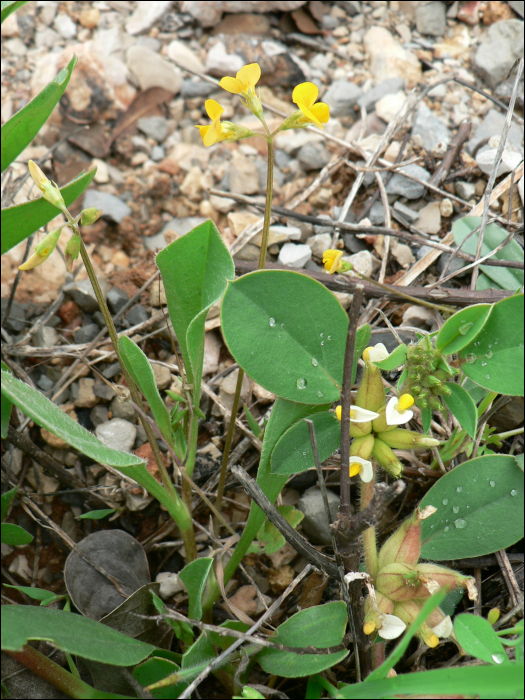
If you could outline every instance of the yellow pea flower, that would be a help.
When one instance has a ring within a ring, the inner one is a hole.
[[[343,251],[328,249],[323,254],[323,263],[327,272],[330,274],[337,272],[340,267],[340,262],[343,255]]]
[[[213,99],[210,99],[205,102],[205,108],[208,115],[212,121],[212,125],[195,125],[199,130],[205,146],[209,146],[222,141],[233,141],[253,135],[253,132],[246,128],[227,121],[221,123],[220,118],[224,111],[223,107]]]
[[[329,106],[323,102],[314,104],[317,99],[319,92],[318,88],[314,83],[306,82],[295,87],[292,96],[292,101],[298,106],[302,113],[297,122],[297,126],[314,122],[313,123],[320,128],[323,128],[322,124],[329,122]]]
[[[258,63],[253,63],[245,66],[237,73],[235,78],[228,76],[221,79],[219,85],[228,92],[239,95],[244,98],[245,104],[254,114],[260,118],[262,117],[262,107],[260,99],[256,96],[255,87],[261,76],[261,69]]]
[[[45,236],[41,243],[37,245],[32,255],[26,262],[19,266],[18,270],[25,271],[30,270],[42,264],[51,254],[54,250],[56,246],[63,228],[61,227]]]
[[[413,417],[413,411],[409,410],[414,404],[416,400],[409,394],[403,394],[400,398],[392,397],[389,401],[386,407],[386,421],[388,426],[399,425],[409,422]]]
[[[31,160],[28,161],[28,166],[31,177],[46,200],[51,204],[62,211],[66,210],[66,206],[61,193],[57,185],[48,179],[38,165]]]

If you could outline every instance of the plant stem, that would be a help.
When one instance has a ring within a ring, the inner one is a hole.
[[[378,559],[375,527],[371,527],[364,531],[363,536],[363,546],[364,550],[366,571],[370,576],[374,584],[378,571]],[[374,487],[377,469],[375,463],[373,464],[374,478],[368,483],[361,482],[361,511],[363,511],[373,498],[374,494]]]
[[[503,440],[513,436],[519,435],[524,433],[524,429],[523,427],[505,432],[491,436],[491,437],[496,438]]]
[[[223,495],[229,457],[230,455],[235,426],[235,421],[239,406],[244,372],[240,366],[239,371],[230,420],[226,437],[222,460],[220,477],[217,491],[216,508],[221,513]],[[269,134],[267,140],[268,146],[268,165],[267,182],[266,201],[261,246],[261,250],[258,267],[259,271],[265,267],[269,236],[273,191],[273,179],[274,157],[273,140]],[[268,134],[268,129],[263,120],[263,125]]]

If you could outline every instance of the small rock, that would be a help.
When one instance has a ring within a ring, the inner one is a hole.
[[[454,212],[453,204],[450,199],[443,199],[440,204],[440,210],[441,216],[447,218],[451,216]]]
[[[242,234],[245,229],[260,220],[260,215],[245,211],[236,211],[238,212],[233,212],[228,215],[227,220],[234,236],[237,237]],[[269,241],[269,245],[273,244],[277,241]],[[255,242],[252,238],[252,243],[255,244]]]
[[[237,158],[233,158],[230,164],[229,174],[230,188],[230,192],[238,194],[259,194],[259,184],[258,173],[255,162],[243,156],[238,156]]]
[[[326,92],[323,97],[323,102],[329,105],[330,109],[330,115],[334,117],[348,117],[354,112],[353,108],[357,103],[362,94],[361,88],[353,83],[346,80],[334,80]]]
[[[137,121],[137,126],[146,136],[151,138],[160,143],[166,138],[169,129],[168,120],[160,116],[152,116],[150,117],[143,117]]]
[[[372,206],[369,213],[369,218],[372,225],[377,226],[383,226],[385,219],[385,214],[383,205],[381,201],[376,201]]]
[[[394,240],[391,244],[390,252],[398,263],[402,268],[407,269],[415,262],[415,258],[409,246],[401,243],[394,239]]]
[[[135,76],[142,90],[146,90],[151,87],[159,87],[177,95],[182,84],[182,75],[180,71],[154,51],[144,46],[137,44],[129,48],[126,54],[127,65],[129,69]]]
[[[353,294],[338,292],[332,292],[336,297],[340,303],[342,307],[346,310],[348,310],[353,300]]]
[[[91,410],[90,415],[90,419],[92,423],[95,428],[104,423],[108,422],[109,418],[109,413],[107,407],[98,405]]]
[[[412,137],[416,136],[420,136],[422,140],[424,148],[428,151],[432,151],[440,144],[448,145],[450,142],[450,134],[449,130],[441,118],[437,115],[423,103],[421,103],[415,114],[411,133]],[[442,3],[433,3],[437,5]]]
[[[48,376],[44,374],[36,381],[37,386],[45,392],[49,391],[53,388],[54,384],[54,383]]]
[[[64,286],[64,292],[68,294],[82,310],[88,313],[92,313],[99,310],[98,303],[90,281],[89,279],[82,280],[73,282]],[[105,279],[99,277],[99,281],[104,297],[106,297],[109,289],[109,285]]]
[[[415,227],[428,234],[437,234],[441,227],[441,223],[440,202],[431,202],[421,209],[419,213],[419,217]]]
[[[285,243],[280,250],[278,258],[278,262],[283,265],[294,268],[302,268],[312,255],[312,249],[307,245],[303,244]]]
[[[87,29],[94,29],[98,24],[100,20],[100,10],[96,8],[86,8],[80,12],[79,19],[80,24]]]
[[[24,308],[20,303],[15,300],[13,300],[8,318],[4,325],[7,330],[19,333],[26,329],[27,325],[25,321],[25,313]],[[3,319],[8,303],[8,298],[4,296],[1,300],[1,316]]]
[[[100,381],[96,381],[93,389],[95,396],[99,397],[104,401],[110,401],[116,396],[114,389],[106,384],[105,382]]]
[[[414,224],[419,218],[419,213],[411,209],[405,205],[398,201],[396,201],[393,206],[394,211],[398,212],[403,218],[407,223]]]
[[[319,233],[307,239],[306,244],[310,246],[313,256],[321,260],[324,252],[330,248],[332,242],[332,238],[331,234],[327,233]]]
[[[137,414],[136,410],[131,400],[122,399],[116,395],[111,401],[109,409],[111,411],[113,419],[121,419],[127,422],[136,420]]]
[[[267,576],[272,592],[276,594],[282,593],[292,582],[294,579],[296,574],[290,565],[285,565],[278,568],[271,568],[268,572]]]
[[[505,124],[505,114],[495,109],[490,109],[481,123],[477,128],[467,145],[467,150],[470,155],[475,155],[478,149],[488,143],[491,138],[495,136],[500,136]],[[522,147],[523,133],[523,127],[512,120],[511,125],[508,133],[507,140],[518,152]]]
[[[203,375],[211,374],[213,375],[217,373],[220,353],[222,345],[214,332],[209,332],[205,334],[204,350]]]
[[[32,571],[29,565],[27,557],[23,554],[18,554],[13,560],[10,564],[8,570],[10,573],[14,574],[27,581],[31,581],[32,575]],[[255,594],[255,588],[254,591]]]
[[[165,390],[170,386],[172,379],[171,375],[171,371],[167,367],[153,363],[151,365],[158,390]]]
[[[103,212],[102,217],[119,224],[122,222],[123,218],[132,214],[132,211],[129,206],[116,196],[111,194],[93,189],[88,189],[84,195],[83,208],[95,207]]]
[[[305,514],[302,523],[302,528],[313,543],[327,545],[332,543],[327,514],[325,509],[323,497],[319,488],[315,486],[306,490],[297,504],[296,508]],[[328,488],[327,492],[329,507],[331,515],[331,522],[335,522],[340,503],[339,497]]]
[[[206,72],[212,75],[219,77],[236,74],[244,66],[244,59],[240,56],[236,54],[232,54],[228,53],[225,44],[221,41],[217,41],[208,52],[206,63]]]
[[[94,393],[93,387],[94,389],[95,380],[88,378],[80,378],[78,383],[79,387],[78,395],[74,402],[75,406],[79,408],[91,408],[98,402],[98,398]]]
[[[96,338],[100,331],[98,324],[91,324],[91,323],[77,329],[74,334],[75,344],[84,344],[92,342]]]
[[[234,260],[250,261],[254,261],[259,260],[260,256],[260,248],[250,243],[243,245],[243,248],[234,255]]]
[[[215,195],[210,195],[209,199],[210,203],[216,211],[221,213],[226,214],[232,211],[237,204],[236,200],[230,198],[217,196]]]
[[[458,181],[455,184],[455,192],[457,196],[466,201],[470,201],[476,199],[476,187],[475,183],[471,183]]]
[[[54,27],[61,37],[65,39],[71,39],[75,37],[77,32],[77,29],[75,24],[69,16],[69,15],[64,12],[60,12],[56,17],[53,23]]]
[[[112,287],[107,296],[107,303],[111,313],[116,314],[122,309],[124,305],[128,302],[129,298],[128,294],[124,290],[117,287]]]
[[[136,430],[135,426],[127,421],[120,418],[113,418],[113,419],[98,426],[95,431],[96,436],[102,443],[108,447],[126,452],[130,452],[133,447],[136,435]]]
[[[78,542],[80,538],[78,525],[72,512],[68,509],[63,515],[60,527],[74,542]]]
[[[403,325],[426,329],[432,326],[435,322],[432,311],[425,307],[414,305],[413,306],[409,306],[403,314]]]
[[[499,83],[503,82],[517,59],[523,57],[524,50],[523,43],[523,22],[516,19],[510,19],[497,22],[491,25],[484,40],[482,40],[477,50],[472,57],[472,64],[475,71],[480,75],[490,88],[495,89]]]
[[[229,602],[248,616],[254,616],[257,611],[256,591],[254,586],[250,585],[246,585],[241,587],[235,592],[236,593],[227,600]]]
[[[125,23],[126,32],[132,36],[139,34],[148,30],[168,11],[172,3],[168,0],[158,0],[155,2],[137,2],[135,10],[128,18]]]
[[[375,112],[382,120],[388,123],[393,121],[406,99],[406,95],[404,91],[398,91],[398,92],[386,95],[379,100],[377,102],[375,106]]]
[[[423,185],[403,177],[400,173],[395,173],[386,185],[386,190],[387,194],[395,194],[410,199],[419,199],[425,194],[426,189]],[[430,173],[419,165],[411,164],[400,169],[400,172],[405,172],[410,175],[417,177],[425,182],[430,178]]]
[[[275,401],[276,397],[273,393],[265,389],[261,386],[255,382],[252,382],[252,389],[253,393],[257,399],[261,404],[266,404]]]
[[[523,160],[523,156],[519,153],[509,148],[505,148],[502,154],[497,173],[497,177],[512,171],[516,169]],[[476,156],[476,163],[483,173],[490,174],[494,168],[497,154],[497,149],[495,148],[479,152]]]
[[[131,326],[135,326],[145,322],[149,320],[150,316],[148,310],[143,306],[139,304],[134,307],[127,313],[125,317],[128,322]]]
[[[421,66],[415,54],[401,46],[387,29],[379,26],[374,26],[365,33],[364,40],[364,47],[368,58],[372,76],[376,83],[380,83],[389,78],[397,77],[404,78],[407,89],[412,89],[421,79]]]
[[[59,340],[59,336],[57,332],[54,328],[47,326],[42,326],[37,330],[33,336],[33,345],[36,347],[49,348],[53,347],[57,344]]]
[[[361,274],[369,277],[372,276],[374,268],[374,262],[372,254],[368,250],[364,250],[350,256],[343,256],[342,260],[351,263],[354,269]],[[344,274],[352,275],[352,271],[350,271]]]
[[[446,7],[444,2],[431,2],[424,4],[418,4],[416,11],[416,21],[417,31],[421,34],[435,36],[444,36],[446,28]]]
[[[377,85],[366,92],[358,99],[357,103],[359,107],[364,107],[369,112],[375,108],[377,102],[387,95],[393,94],[404,89],[405,85],[404,77],[394,77],[386,80]]]
[[[357,253],[364,250],[367,250],[367,246],[362,240],[357,238],[355,234],[351,233],[344,233],[343,236],[344,245],[347,250],[352,253]]]
[[[314,170],[321,170],[330,160],[330,154],[323,143],[307,143],[298,152],[297,157],[304,171],[307,172]]]
[[[148,495],[144,496],[144,495],[141,489],[140,493],[134,493],[127,491],[125,495],[125,499],[127,508],[132,512],[137,512],[143,510],[153,501],[153,497]]]
[[[467,261],[457,256],[455,256],[449,266],[446,273],[447,275],[460,272],[462,269],[468,265]],[[438,258],[436,265],[437,272],[441,276],[445,271],[445,269],[450,258],[450,254],[444,253]]]
[[[186,591],[186,588],[176,573],[168,572],[162,572],[156,575],[156,582],[160,583],[159,596],[164,600],[168,600],[177,593]]]
[[[510,402],[498,410],[498,412],[490,418],[491,425],[495,427],[498,432],[502,432],[515,429],[519,427],[523,424],[524,416],[524,401],[523,397],[512,397]]]
[[[49,446],[55,449],[70,449],[69,445],[66,441],[50,432],[46,428],[41,428],[40,432],[43,439]],[[60,407],[62,411],[68,415],[73,420],[78,423],[78,418],[73,408],[72,404],[66,404]]]
[[[158,162],[162,161],[165,157],[165,151],[163,147],[159,146],[154,146],[151,151],[150,159],[154,161],[154,162]]]
[[[172,40],[168,46],[167,50],[167,54],[169,58],[184,67],[199,73],[204,73],[206,69],[193,50],[188,47],[190,46],[179,40]]]
[[[226,407],[231,410],[235,393],[239,370],[237,369],[225,376],[220,385],[219,397]],[[243,381],[241,391],[241,399],[245,401],[248,397],[251,390],[251,382],[245,374]],[[220,415],[220,410],[217,414]]]
[[[183,81],[180,93],[181,96],[186,99],[203,98],[207,98],[213,93],[217,91],[217,86],[201,80],[191,79],[187,79]]]
[[[268,242],[269,247],[286,241],[295,240],[300,241],[302,234],[302,232],[300,228],[296,226],[286,226],[274,224],[270,226]],[[262,242],[262,232],[254,237],[251,242],[260,247]]]

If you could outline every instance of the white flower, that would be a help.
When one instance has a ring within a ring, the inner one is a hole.
[[[400,398],[392,397],[389,401],[386,407],[386,421],[388,426],[399,425],[409,422],[413,417],[413,411],[409,410],[414,403],[414,398],[409,394],[403,394]]]
[[[352,406],[350,409],[350,421],[356,423],[361,423],[371,421],[379,417],[378,413],[361,408],[357,406]],[[335,411],[337,419],[341,421],[342,413],[342,406],[338,406]]]
[[[451,636],[453,630],[453,626],[452,621],[450,616],[446,616],[444,619],[433,628],[432,627],[432,632],[440,638],[447,638]]]
[[[406,624],[401,619],[394,615],[388,614],[383,614],[381,620],[381,626],[378,630],[379,635],[386,640],[394,639],[400,636],[406,628]]]
[[[379,343],[374,346],[366,348],[363,354],[363,359],[368,362],[374,363],[384,361],[389,355],[388,351],[383,343]]]
[[[357,456],[351,456],[350,459],[349,475],[352,477],[359,474],[362,481],[366,483],[370,482],[373,478],[373,466],[371,462],[367,460],[361,458]]]

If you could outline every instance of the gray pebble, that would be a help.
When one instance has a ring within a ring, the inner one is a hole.
[[[104,382],[97,381],[93,387],[93,391],[96,396],[104,401],[111,401],[116,395],[114,390]]]
[[[19,333],[26,329],[27,325],[25,321],[25,314],[23,306],[15,300],[13,300],[9,316],[4,325],[7,330]],[[8,297],[1,298],[1,318],[3,318],[8,302]]]
[[[443,120],[422,102],[415,114],[411,133],[412,137],[417,136],[421,137],[423,145],[426,150],[431,152],[438,144],[443,143],[447,146],[450,142],[450,132]]]
[[[208,82],[199,80],[200,81],[183,80],[180,92],[181,96],[186,99],[190,99],[198,97],[207,97],[217,91],[217,86]]]
[[[97,405],[90,411],[90,419],[92,423],[95,428],[104,423],[108,422],[109,418],[109,413],[107,407],[99,405]]]
[[[421,197],[426,193],[426,189],[423,185],[404,177],[400,173],[395,173],[386,186],[386,190],[387,194],[395,194],[411,199],[417,199]],[[410,164],[399,170],[411,175],[417,177],[425,182],[430,178],[430,173],[420,166],[415,164]]]
[[[504,81],[516,60],[522,57],[524,53],[523,38],[523,22],[517,19],[510,19],[496,22],[489,27],[486,37],[480,43],[478,49],[471,58],[472,64],[474,69],[493,90],[498,84]]]
[[[98,303],[90,281],[89,279],[77,281],[64,285],[64,292],[67,293],[80,308],[88,313],[93,313],[99,309]],[[108,283],[102,277],[98,280],[105,298],[109,289]]]
[[[97,336],[100,331],[99,326],[93,323],[83,326],[76,330],[74,336],[76,345],[77,344],[91,343]]]
[[[158,162],[164,159],[165,155],[165,151],[163,147],[161,146],[154,146],[151,151],[151,156],[150,154],[151,159],[155,162]]]
[[[477,150],[488,143],[489,139],[493,136],[500,136],[504,127],[506,118],[504,114],[495,109],[490,109],[481,123],[477,128],[467,145],[467,149],[470,155],[475,155]],[[521,151],[521,143],[523,139],[523,127],[513,121],[508,132],[507,140],[519,151]]]
[[[334,233],[335,229],[331,226],[318,225],[316,224],[313,228],[314,235],[329,233],[332,234]],[[331,217],[325,214],[320,214],[317,218],[322,220],[323,219],[331,220]]]
[[[332,117],[339,117],[350,116],[353,112],[353,108],[356,104],[362,93],[361,88],[353,83],[346,80],[335,80],[331,85],[323,97],[323,101],[330,106],[330,112]]]
[[[149,319],[149,313],[147,309],[143,306],[139,304],[131,309],[126,315],[126,320],[129,322],[130,326],[134,326],[143,323]]]
[[[471,183],[459,181],[455,183],[455,192],[457,196],[466,201],[469,201],[477,198],[476,191],[476,183]]]
[[[132,210],[117,196],[104,192],[93,189],[88,189],[85,194],[83,204],[83,208],[95,207],[103,211],[102,218],[111,220],[116,223],[121,223],[123,218],[132,214]]]
[[[450,274],[457,273],[469,264],[467,261],[455,255],[446,273],[446,277]],[[436,264],[436,268],[440,276],[444,271],[446,266],[450,258],[450,254],[444,253],[438,258]]]
[[[306,491],[298,502],[296,508],[305,514],[302,523],[302,527],[304,531],[314,543],[328,545],[332,541],[323,499],[320,489],[316,487],[312,487]],[[340,503],[339,497],[334,493],[328,489],[327,492],[328,501],[333,523],[336,518]]]
[[[108,307],[113,314],[117,314],[120,310],[127,302],[129,299],[128,293],[118,287],[114,287],[108,292],[107,299]]]
[[[42,326],[37,330],[33,336],[33,345],[36,347],[48,348],[53,347],[58,343],[59,337],[57,331],[53,328],[46,326]]]
[[[97,438],[106,446],[117,450],[128,452],[132,449],[136,436],[136,429],[134,425],[127,421],[120,418],[114,418],[97,426],[95,433]]]
[[[36,383],[39,388],[46,392],[50,391],[54,385],[54,382],[48,377],[44,374],[38,379]]]
[[[446,29],[446,5],[442,2],[430,2],[430,3],[418,5],[416,9],[416,19],[417,31],[421,34],[435,36],[443,36]]]
[[[130,400],[123,400],[116,396],[111,402],[110,405],[110,409],[112,413],[113,418],[118,418],[130,421],[134,421],[137,415],[136,410],[134,406]]]
[[[419,213],[413,210],[402,203],[398,201],[396,201],[393,206],[394,211],[400,214],[408,223],[413,224],[419,219]]]
[[[369,212],[368,216],[373,226],[383,226],[385,219],[385,214],[383,205],[381,201],[376,201],[372,206]]]
[[[323,143],[318,142],[314,143],[308,143],[301,147],[298,153],[298,161],[305,172],[322,169],[330,160],[330,154]]]
[[[118,374],[122,372],[119,361],[117,361],[109,365],[102,371],[102,375],[109,380],[113,378]]]
[[[284,151],[280,149],[276,149],[274,156],[274,161],[275,165],[279,168],[286,169],[292,157]]]
[[[431,246],[423,245],[417,249],[416,254],[416,258],[420,260],[428,253],[435,249]]]
[[[383,97],[389,94],[393,94],[405,88],[405,80],[401,77],[393,77],[385,80],[380,83],[366,92],[358,99],[357,103],[360,107],[363,106],[368,112],[372,111],[378,101]]]
[[[146,136],[151,138],[160,143],[164,140],[167,135],[169,126],[166,118],[159,116],[142,117],[137,121],[137,125],[140,131],[142,131]]]
[[[140,422],[136,426],[136,437],[134,445],[134,449],[136,449],[142,445],[147,442],[147,437],[146,432],[144,428]]]
[[[366,250],[368,250],[367,246],[363,240],[356,237],[356,235],[352,233],[344,233],[343,238],[344,244],[346,249],[353,254]]]

